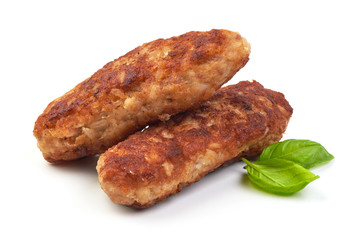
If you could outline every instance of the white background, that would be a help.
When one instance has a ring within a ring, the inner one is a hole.
[[[267,239],[359,239],[359,172],[360,168],[359,149],[359,97],[358,92],[360,53],[359,8],[354,1],[229,1],[150,1],[141,2],[133,1],[43,1],[1,1],[0,6],[1,145],[2,155],[1,160],[0,239],[85,239],[90,237],[102,239]],[[32,133],[34,121],[50,101],[64,93],[108,62],[122,55],[145,42],[177,35],[193,30],[209,30],[213,28],[223,28],[239,32],[251,43],[252,49],[249,63],[228,83],[235,83],[241,80],[255,79],[267,87],[284,93],[295,110],[284,138],[310,139],[321,143],[336,157],[331,163],[311,170],[321,177],[293,196],[285,197],[268,194],[253,188],[247,179],[243,163],[237,163],[213,173],[164,202],[144,211],[140,211],[113,204],[99,186],[96,170],[96,157],[61,165],[52,165],[44,161]]]

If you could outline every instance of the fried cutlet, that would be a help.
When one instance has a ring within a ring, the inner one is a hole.
[[[191,108],[195,108],[210,97],[241,68],[246,64],[249,58],[250,47],[246,40],[237,33],[226,30],[213,30],[206,32],[191,32],[167,39],[160,39],[141,45],[123,56],[107,64],[90,77],[62,96],[52,101],[38,118],[35,124],[33,133],[38,141],[38,146],[42,152],[45,159],[51,162],[58,162],[64,160],[71,160],[101,153],[125,138],[130,134],[157,120],[167,120],[170,116]]]
[[[264,148],[280,140],[286,128],[292,113],[292,109],[282,93],[276,92],[265,88],[257,82],[242,81],[235,85],[225,87],[217,91],[215,95],[195,110],[190,110],[172,117],[169,121],[153,124],[142,132],[136,133],[105,152],[98,161],[97,169],[101,187],[114,203],[140,208],[145,208],[157,203],[178,192],[185,186],[189,185],[201,179],[206,174],[231,161],[236,157],[243,156],[251,157],[260,154]]]

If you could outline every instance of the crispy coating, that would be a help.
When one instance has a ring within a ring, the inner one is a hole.
[[[191,32],[167,39],[159,39],[136,48],[125,55],[107,64],[101,69],[67,93],[51,102],[37,120],[33,132],[38,141],[38,145],[45,159],[51,162],[62,160],[70,160],[101,153],[132,133],[157,120],[167,120],[172,115],[198,106],[204,101],[210,98],[220,86],[226,82],[241,68],[246,64],[249,58],[250,47],[246,40],[237,33],[226,30],[212,30],[208,32]]]
[[[257,82],[244,81],[237,84],[220,89],[216,94],[197,109],[176,115],[167,122],[159,123],[131,136],[126,140],[109,149],[99,159],[97,169],[101,186],[113,202],[139,208],[148,207],[180,191],[183,187],[199,180],[208,173],[240,156],[256,156],[267,146],[280,140],[292,114],[292,108],[281,93],[266,89]]]

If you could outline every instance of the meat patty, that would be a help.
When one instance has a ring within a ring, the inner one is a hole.
[[[101,187],[114,203],[141,208],[148,207],[180,191],[183,187],[200,180],[203,176],[239,156],[255,156],[261,153],[264,148],[280,140],[286,128],[292,113],[292,108],[282,94],[265,88],[257,82],[244,81],[237,84],[220,89],[212,98],[204,103],[200,108],[177,115],[166,122],[155,124],[146,129],[131,136],[127,139],[106,151],[99,159],[97,167]]]
[[[167,39],[159,39],[136,48],[123,56],[107,64],[90,77],[62,96],[51,102],[37,120],[33,132],[38,141],[38,145],[45,159],[51,162],[62,160],[70,160],[101,153],[132,133],[157,120],[167,120],[170,116],[191,108],[197,107],[204,101],[208,99],[241,68],[246,64],[249,58],[250,47],[246,40],[237,33],[226,30],[213,30],[206,32],[191,32]]]

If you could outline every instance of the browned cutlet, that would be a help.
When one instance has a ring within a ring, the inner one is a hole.
[[[38,141],[38,145],[45,159],[51,162],[62,160],[70,160],[101,153],[132,133],[157,120],[167,120],[170,116],[191,108],[197,107],[204,101],[210,98],[220,86],[226,82],[241,68],[246,64],[249,58],[250,47],[246,40],[237,33],[226,30],[213,30],[206,32],[191,32],[167,39],[159,39],[136,48],[123,56],[107,64],[90,77],[62,96],[51,102],[37,120],[33,132]]]
[[[286,128],[292,113],[292,108],[282,94],[265,88],[257,82],[244,81],[234,85],[222,88],[209,100],[204,103],[200,108],[174,116],[168,121],[155,124],[143,131],[135,134],[106,151],[99,159],[97,169],[101,186],[111,200],[115,203],[141,208],[148,207],[180,191],[183,187],[198,181],[205,175],[238,156],[256,156],[267,146],[280,140]]]

